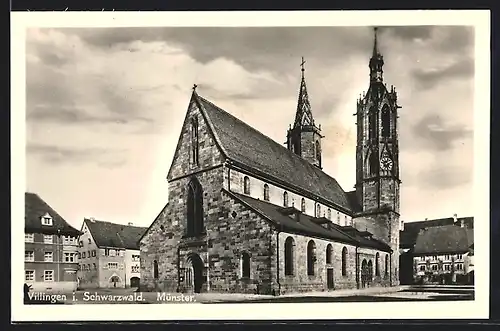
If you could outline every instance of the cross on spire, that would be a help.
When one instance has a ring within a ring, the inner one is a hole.
[[[196,84],[194,84],[192,90],[193,88],[194,93],[196,90],[196,88],[199,86]]]
[[[302,57],[302,60],[300,65],[301,67],[301,71],[304,72],[305,70],[304,66],[306,62],[304,59],[304,57]]]

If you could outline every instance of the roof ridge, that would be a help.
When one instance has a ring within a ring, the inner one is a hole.
[[[119,226],[131,228],[149,228],[144,226],[131,225],[118,223],[114,222],[106,221],[95,219],[85,218],[85,221],[88,221],[92,223],[105,223]]]
[[[270,141],[277,146],[278,146],[288,153],[291,157],[295,158],[307,166],[315,171],[319,171],[330,178],[332,180],[341,188],[344,193],[346,192],[334,177],[333,177],[321,169],[313,165],[306,160],[291,151],[287,148],[280,144],[275,140],[253,127],[238,118],[220,107],[216,105],[212,102],[206,99],[198,94],[198,98],[205,102],[206,102],[214,107],[218,110],[231,117],[248,128],[257,133],[261,135]]]

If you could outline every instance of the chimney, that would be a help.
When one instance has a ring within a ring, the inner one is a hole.
[[[458,219],[457,218],[457,214],[454,214],[453,216],[454,224],[457,223]]]
[[[131,226],[134,224],[132,222],[127,222],[129,223],[126,225]]]
[[[460,222],[460,227],[463,228],[464,228],[465,224],[464,223],[464,219],[461,219]]]
[[[94,217],[90,217],[89,219],[91,222],[95,222],[95,218]]]
[[[400,230],[403,231],[404,231],[404,221],[401,221],[401,226]]]

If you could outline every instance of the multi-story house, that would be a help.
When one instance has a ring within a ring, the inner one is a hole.
[[[79,287],[83,289],[88,288],[106,288],[115,287],[119,288],[132,287],[138,287],[140,280],[140,256],[138,242],[141,237],[147,228],[134,226],[130,223],[125,225],[101,221],[92,218],[84,220],[81,230],[82,234],[79,239],[79,252],[80,264],[78,273]]]
[[[471,247],[474,241],[473,230],[464,226],[464,222],[460,222],[460,226],[456,224],[424,228],[419,231],[413,251],[413,267],[414,281],[420,283],[430,282],[445,283],[449,284],[454,283],[460,283],[464,284],[473,282],[470,272],[473,270],[472,252]]]
[[[46,291],[61,292],[74,291],[77,287],[77,270],[78,266],[77,249],[77,239],[80,232],[72,226],[50,206],[35,193],[25,193],[25,283],[31,286],[33,291]]]

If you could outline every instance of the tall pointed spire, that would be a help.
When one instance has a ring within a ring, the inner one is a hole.
[[[374,57],[380,54],[378,50],[377,37],[378,27],[374,27],[374,40],[373,51],[373,55]]]
[[[384,62],[383,57],[379,51],[378,44],[378,28],[374,26],[374,38],[373,51],[372,56],[369,62],[370,72],[370,82],[383,82],[383,71],[382,66],[383,68]]]
[[[294,127],[301,126],[310,126],[314,125],[314,121],[312,115],[311,106],[309,100],[305,79],[305,73],[304,75],[305,70],[304,66],[306,62],[302,56],[302,61],[300,65],[301,67],[301,81],[298,100],[297,109],[294,125]]]

